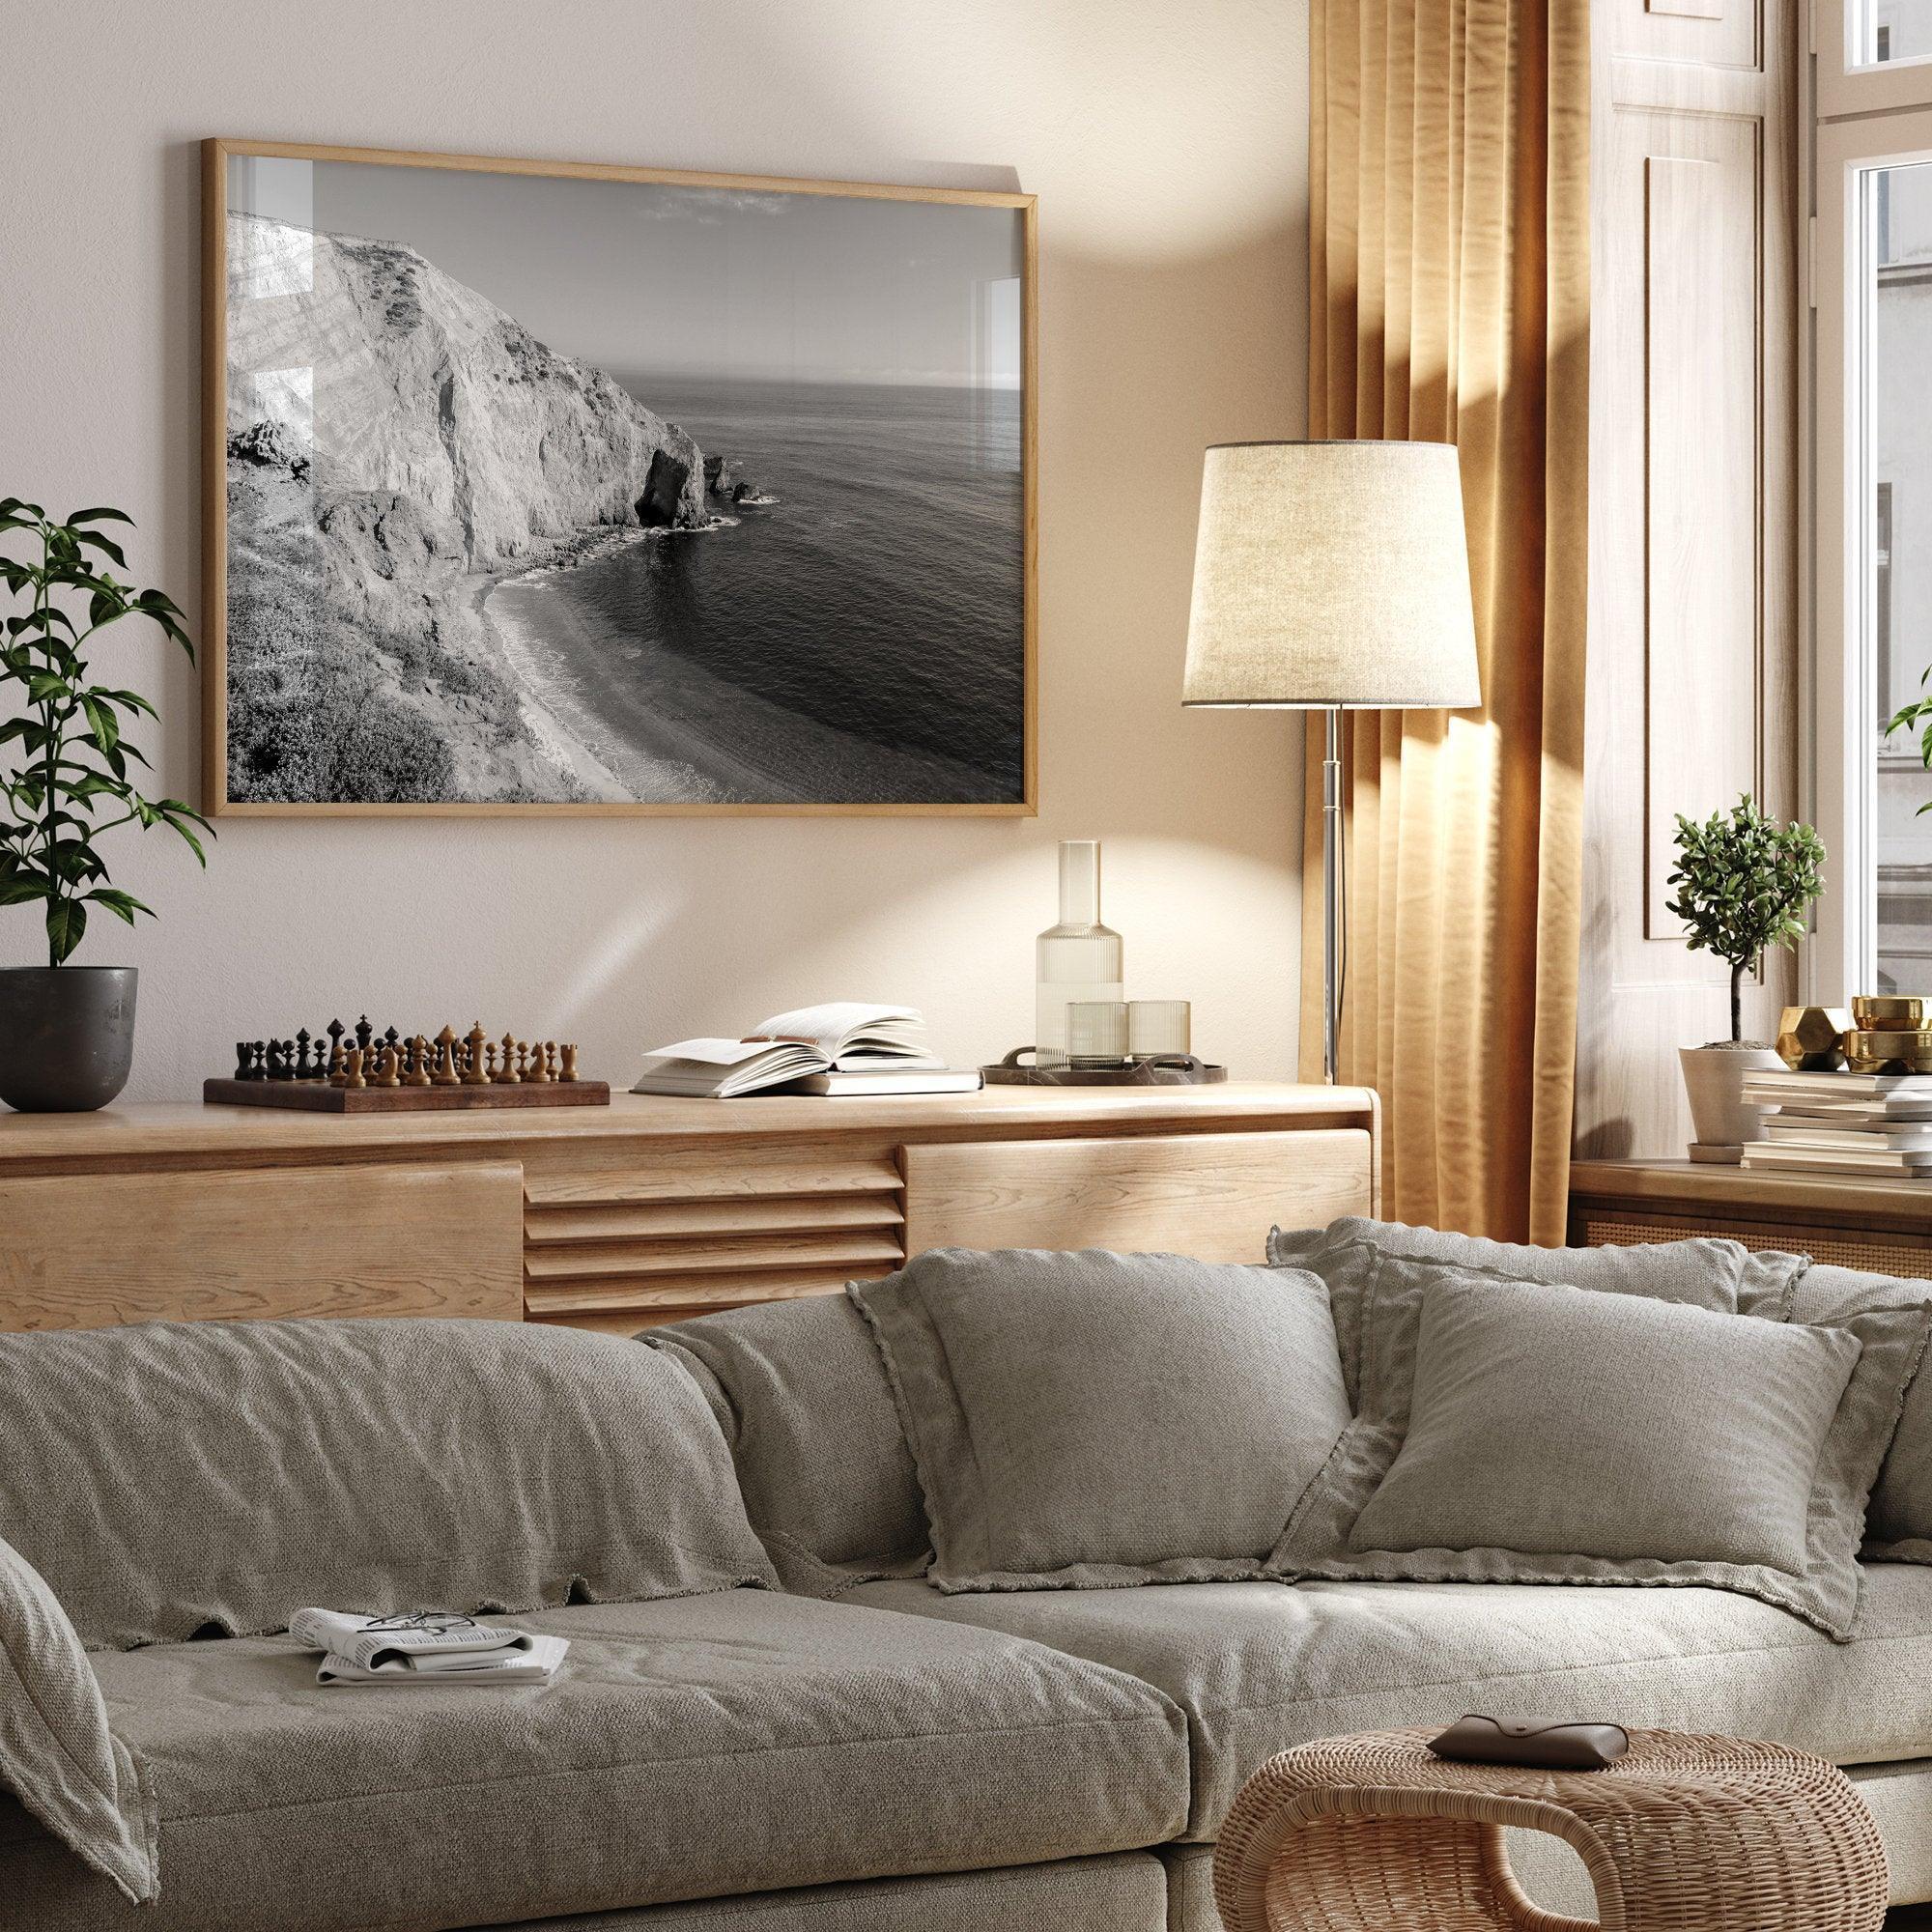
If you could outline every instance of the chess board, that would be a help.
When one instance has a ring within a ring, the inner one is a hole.
[[[474,1088],[368,1088],[349,1090],[315,1081],[258,1082],[214,1076],[204,1080],[203,1103],[274,1107],[329,1114],[372,1114],[418,1111],[610,1105],[611,1092],[608,1083],[597,1081],[556,1081],[541,1086],[497,1086]]]
[[[510,1034],[492,1040],[478,1022],[463,1037],[446,1025],[434,1035],[374,1029],[365,1013],[353,1029],[336,1020],[314,1036],[302,1028],[291,1038],[236,1042],[236,1073],[204,1081],[203,1103],[272,1107],[333,1114],[609,1105],[609,1084],[578,1078],[576,1043],[521,1039]]]

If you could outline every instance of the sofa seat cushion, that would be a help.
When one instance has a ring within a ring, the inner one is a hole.
[[[1864,1612],[1853,1641],[1840,1645],[1766,1603],[1717,1590],[1399,1582],[1215,1583],[1077,1595],[951,1596],[910,1581],[867,1584],[846,1601],[996,1628],[1115,1666],[1157,1687],[1189,1714],[1194,1790],[1187,1836],[1211,1840],[1243,1780],[1271,1754],[1314,1739],[1389,1726],[1446,1723],[1469,1710],[1514,1719],[1591,1719],[1777,1740],[1847,1765],[1932,1754],[1932,1575],[1916,1565],[1869,1565]]]
[[[762,1592],[566,1608],[514,1620],[572,1639],[563,1672],[549,1689],[320,1689],[315,1660],[283,1636],[187,1644],[97,1658],[112,1723],[146,1768],[159,1819],[161,1895],[138,1910],[10,1804],[0,1808],[0,1929],[136,1927],[141,1932],[429,1932],[796,1886],[1006,1865],[1144,1847],[1173,1836],[1185,1822],[1188,1792],[1184,1718],[1168,1700],[1133,1677],[999,1634]]]

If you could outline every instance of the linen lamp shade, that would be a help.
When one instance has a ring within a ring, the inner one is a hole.
[[[1453,445],[1423,441],[1230,442],[1206,452],[1183,688],[1183,704],[1313,708],[1470,708],[1481,701],[1458,455]]]

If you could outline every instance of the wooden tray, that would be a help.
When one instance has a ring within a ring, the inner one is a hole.
[[[235,1104],[343,1115],[430,1111],[610,1105],[610,1085],[596,1081],[382,1088],[340,1089],[322,1081],[241,1081],[228,1076],[205,1079],[203,1093],[204,1104]]]

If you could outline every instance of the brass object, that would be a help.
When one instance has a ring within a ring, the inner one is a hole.
[[[1844,1066],[1846,1055],[1844,1037],[1854,1031],[1843,1009],[1791,1006],[1783,1009],[1776,1048],[1787,1067],[1795,1071],[1833,1071]]]
[[[1932,1009],[1932,1001],[1922,996],[1857,996],[1852,1001],[1853,1019],[1858,1029],[1871,1031],[1925,1030],[1928,1025],[1928,1009]]]
[[[1889,1030],[1861,1029],[1846,1035],[1844,1043],[1852,1070],[1869,1074],[1932,1073],[1932,1030]]]

